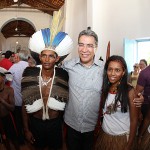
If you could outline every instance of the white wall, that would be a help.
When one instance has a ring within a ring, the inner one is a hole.
[[[124,56],[123,55],[123,39],[126,38],[132,39],[144,37],[149,37],[150,35],[150,5],[150,1],[148,0],[97,0],[92,0],[93,4],[93,29],[95,30],[99,37],[99,55],[102,55],[105,60],[105,57],[107,46],[108,41],[110,40],[111,44],[111,55],[116,54]]]
[[[2,33],[0,33],[0,50],[1,52],[3,48],[1,47],[6,44],[5,41],[6,41]]]
[[[6,41],[5,49],[8,50],[12,50],[10,51],[16,52],[18,46],[22,48],[20,49],[28,50],[28,46],[29,38],[27,37],[21,37],[19,38],[13,37],[11,38],[7,38]],[[16,43],[17,42],[19,43]]]
[[[97,57],[102,56],[104,60],[105,58],[108,41],[112,42],[111,43],[111,55],[116,54],[123,56],[123,39],[126,38],[132,39],[146,37],[150,37],[150,29],[149,31],[150,25],[150,0],[66,0],[64,8],[65,22],[64,31],[70,35],[74,42],[74,49],[69,58],[77,56],[77,40],[79,32],[87,28],[87,26],[91,26],[94,31],[98,34],[99,40],[99,47],[97,53]],[[18,17],[23,17],[31,21],[34,25],[37,30],[49,26],[51,18],[48,14],[41,13],[40,11],[32,11],[32,13],[30,9],[30,12],[18,12]],[[7,20],[11,19],[17,15],[15,11],[10,12],[9,10],[7,11],[0,11],[0,16],[4,16],[0,20],[0,28]]]
[[[65,14],[64,12],[65,16],[65,25],[64,29],[66,33],[67,32],[73,40],[74,44],[74,48],[72,52],[68,57],[67,59],[69,59],[69,58],[77,56],[77,41],[79,33],[80,32],[85,29],[87,28],[87,0],[65,0],[65,9],[64,7]]]

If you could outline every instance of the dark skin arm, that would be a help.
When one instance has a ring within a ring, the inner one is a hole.
[[[143,86],[137,85],[136,86],[136,92],[138,93],[142,93],[143,92],[144,88]],[[139,111],[139,122],[141,122],[143,118],[142,115],[141,111]],[[141,107],[142,103],[144,102],[144,96],[143,98],[143,102],[142,101],[141,105],[138,106]],[[140,95],[143,96],[142,94]],[[140,102],[138,103],[140,104]],[[137,102],[138,102],[138,101],[137,100]],[[137,104],[136,103],[136,105],[137,105]]]
[[[144,88],[143,86],[137,85],[136,88],[137,92],[139,93],[143,92]]]
[[[29,120],[28,115],[25,108],[25,106],[23,103],[22,109],[22,113],[23,123],[25,136],[28,142],[31,142],[29,143],[33,144],[35,140],[30,130],[29,129]]]
[[[131,150],[131,147],[133,143],[134,139],[136,135],[137,128],[138,122],[138,116],[139,108],[134,105],[133,100],[135,98],[136,94],[134,90],[135,89],[133,89],[129,91],[129,104],[130,118],[130,129],[129,138],[127,144],[127,145],[124,150]]]
[[[142,103],[144,102],[144,98],[142,94],[140,93],[143,91],[144,87],[137,85],[136,88],[136,95],[137,95],[134,99],[133,101],[136,106],[137,107],[141,107]]]
[[[131,85],[131,72],[128,77],[128,81]]]
[[[6,110],[13,111],[15,106],[14,99],[14,92],[12,88],[10,86],[9,88],[5,87],[4,92],[5,95],[5,92],[9,93],[6,101],[4,98],[0,98],[0,103],[6,107],[8,109]]]

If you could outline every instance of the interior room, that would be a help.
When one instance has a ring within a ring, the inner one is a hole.
[[[128,72],[132,72],[134,63],[139,63],[140,59],[145,59],[150,65],[150,0],[0,0],[0,58],[4,57],[2,54],[9,50],[14,53],[16,53],[20,50],[29,50],[29,41],[33,34],[38,31],[42,29],[49,28],[51,24],[54,12],[60,10],[61,10],[64,18],[65,18],[63,26],[61,30],[69,35],[73,41],[73,49],[69,55],[64,60],[69,60],[73,58],[78,57],[78,36],[81,31],[86,30],[89,26],[98,36],[98,47],[93,58],[98,59],[103,59],[105,64],[107,58],[107,54],[114,55],[118,55],[123,57],[126,61],[128,69]],[[3,144],[0,144],[0,150],[6,150]],[[21,150],[27,150],[27,146],[25,145],[21,147]],[[63,150],[67,150],[65,146]]]

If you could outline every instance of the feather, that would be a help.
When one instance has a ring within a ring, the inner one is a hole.
[[[54,13],[51,25],[51,29],[43,29],[34,33],[30,39],[29,44],[29,49],[31,49],[31,51],[35,52],[40,54],[44,49],[51,50],[55,51],[58,55],[59,56],[67,56],[69,54],[73,47],[73,42],[71,38],[64,32],[60,32],[61,29],[63,25],[64,19],[61,19],[61,10],[57,11],[59,12],[54,12]]]
[[[65,37],[56,48],[55,50],[58,55],[59,56],[63,56],[70,53],[73,47],[73,42],[71,38],[67,35]]]
[[[44,44],[42,33],[41,31],[42,30],[38,31],[32,35],[31,39],[30,37],[29,45],[29,49],[31,49],[31,50],[40,54],[43,49],[44,51],[45,46],[45,42]]]
[[[53,41],[52,46],[56,47],[57,46],[58,46],[60,42],[64,39],[67,34],[64,32],[59,32],[55,37]]]
[[[38,99],[40,100],[36,100],[32,105],[25,105],[26,107],[26,109],[28,113],[32,113],[37,111],[41,109],[43,106],[43,100],[42,99]]]
[[[61,13],[62,14],[61,10],[57,11],[59,12],[54,12],[54,13],[51,26],[51,35],[50,40],[50,44],[51,46],[54,39],[57,34],[61,29],[63,24],[63,22],[62,20],[60,24]]]
[[[110,41],[109,41],[107,46],[106,59],[107,61],[110,56]]]
[[[60,23],[58,28],[58,32],[60,32],[62,28],[65,18],[63,18]]]
[[[41,29],[42,34],[45,45],[45,47],[49,47],[50,45],[50,29],[48,28],[44,29]]]

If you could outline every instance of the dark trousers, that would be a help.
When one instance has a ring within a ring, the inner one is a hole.
[[[150,108],[150,104],[142,104],[141,108],[142,116],[143,114],[143,119],[144,119],[148,112]]]
[[[67,147],[68,150],[92,150],[93,146],[94,138],[94,131],[82,133],[75,130],[68,126],[67,127],[67,133],[66,137]]]
[[[22,144],[20,145],[24,144],[24,137],[23,128],[22,113],[22,107],[20,106],[15,106],[15,109],[13,113],[15,121],[18,134],[18,140],[19,144]]]
[[[46,147],[53,150],[61,149],[62,145],[62,121],[60,117],[59,117],[52,119],[48,120],[44,120],[36,118],[31,115],[30,116],[29,118],[30,122],[30,130],[32,133],[35,139],[34,145],[36,149],[39,148],[44,149]]]

